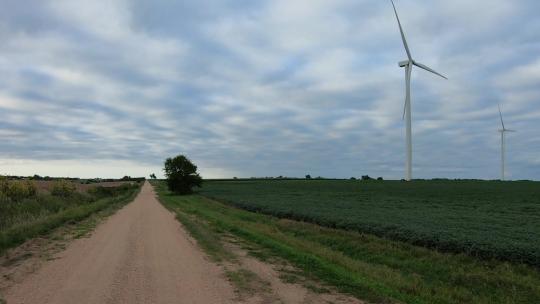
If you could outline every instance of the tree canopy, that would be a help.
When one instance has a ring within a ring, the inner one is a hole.
[[[201,187],[202,183],[202,179],[197,172],[197,166],[190,161],[185,155],[179,155],[173,158],[167,158],[164,165],[164,169],[168,187],[170,191],[179,194],[188,194],[192,193],[194,187]]]

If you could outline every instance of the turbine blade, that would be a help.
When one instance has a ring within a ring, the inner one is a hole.
[[[427,66],[417,62],[413,61],[413,64],[423,69],[439,76],[447,80],[448,80],[448,78],[432,69],[428,67]]]
[[[505,128],[503,119],[502,114],[500,107],[500,104],[498,104],[498,106],[500,117],[501,122],[503,129],[503,131],[507,130]]]
[[[404,46],[409,60],[412,61],[412,56],[407,43],[403,29],[394,3],[393,0],[391,0],[395,14],[397,20],[401,35]]]
[[[513,132],[513,133],[518,131],[514,130],[506,129],[505,132]]]

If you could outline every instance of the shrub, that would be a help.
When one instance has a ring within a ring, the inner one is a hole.
[[[114,192],[114,187],[109,187],[98,186],[88,189],[87,193],[95,197],[104,197],[112,195]]]
[[[72,196],[75,193],[76,189],[76,185],[71,182],[64,180],[58,180],[60,181],[55,181],[53,185],[51,190],[51,194],[55,196],[66,197]]]
[[[29,181],[10,181],[6,178],[0,178],[0,192],[6,197],[13,201],[20,201],[26,198],[34,197],[37,193],[37,189],[33,182]]]
[[[34,182],[30,181],[25,181],[25,184],[24,182],[26,189],[27,197],[33,197],[37,195],[37,188]]]
[[[138,185],[134,183],[126,183],[119,186],[113,187],[108,187],[98,186],[90,188],[87,192],[92,196],[97,199],[118,195],[122,193],[138,187]]]

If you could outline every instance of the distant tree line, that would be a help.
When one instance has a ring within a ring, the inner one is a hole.
[[[271,176],[261,177],[238,178],[236,176],[231,179],[241,181],[250,180],[304,180],[302,179],[309,180],[348,180],[343,178],[329,178],[318,176],[313,178],[310,174],[306,174],[304,178],[296,177],[288,177],[280,175],[281,176],[273,177]],[[365,181],[372,180],[376,180],[380,181],[384,180],[383,177],[371,178],[368,174],[359,178],[353,177],[349,178],[349,180],[361,180]],[[223,181],[230,180],[228,177],[223,179],[207,179],[210,180],[219,181]]]
[[[125,176],[121,178],[120,181],[130,181],[141,182],[146,180],[146,178],[144,177],[137,177]]]
[[[59,180],[77,182],[88,184],[105,182],[128,181],[134,181],[138,182],[146,180],[144,177],[135,177],[125,176],[119,179],[111,178],[89,178],[59,177],[41,176],[36,174],[32,176],[2,176],[5,178],[12,180],[22,180],[45,181],[57,181]]]

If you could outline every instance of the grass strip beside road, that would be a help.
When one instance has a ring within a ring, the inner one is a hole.
[[[140,190],[140,185],[135,186],[125,187],[120,194],[110,197],[103,198],[95,201],[67,208],[55,213],[49,214],[47,216],[39,217],[34,220],[24,222],[20,224],[16,224],[6,229],[0,231],[0,255],[4,253],[8,249],[21,244],[27,240],[39,236],[44,235],[61,226],[67,223],[75,223],[85,219],[94,213],[108,209],[112,210],[116,210],[133,200]]]
[[[162,184],[157,184],[157,190],[161,201],[165,206],[192,221],[196,220],[198,229],[204,229],[205,234],[214,233],[206,238],[216,239],[220,237],[219,231],[229,233],[263,248],[268,254],[284,258],[303,271],[306,275],[320,280],[360,299],[378,303],[404,302],[409,303],[540,303],[540,272],[531,266],[491,260],[482,260],[462,254],[443,253],[397,241],[393,241],[360,233],[322,227],[314,224],[282,219],[238,209],[198,195],[184,196],[175,196],[168,192]],[[207,243],[214,242],[209,239]]]

